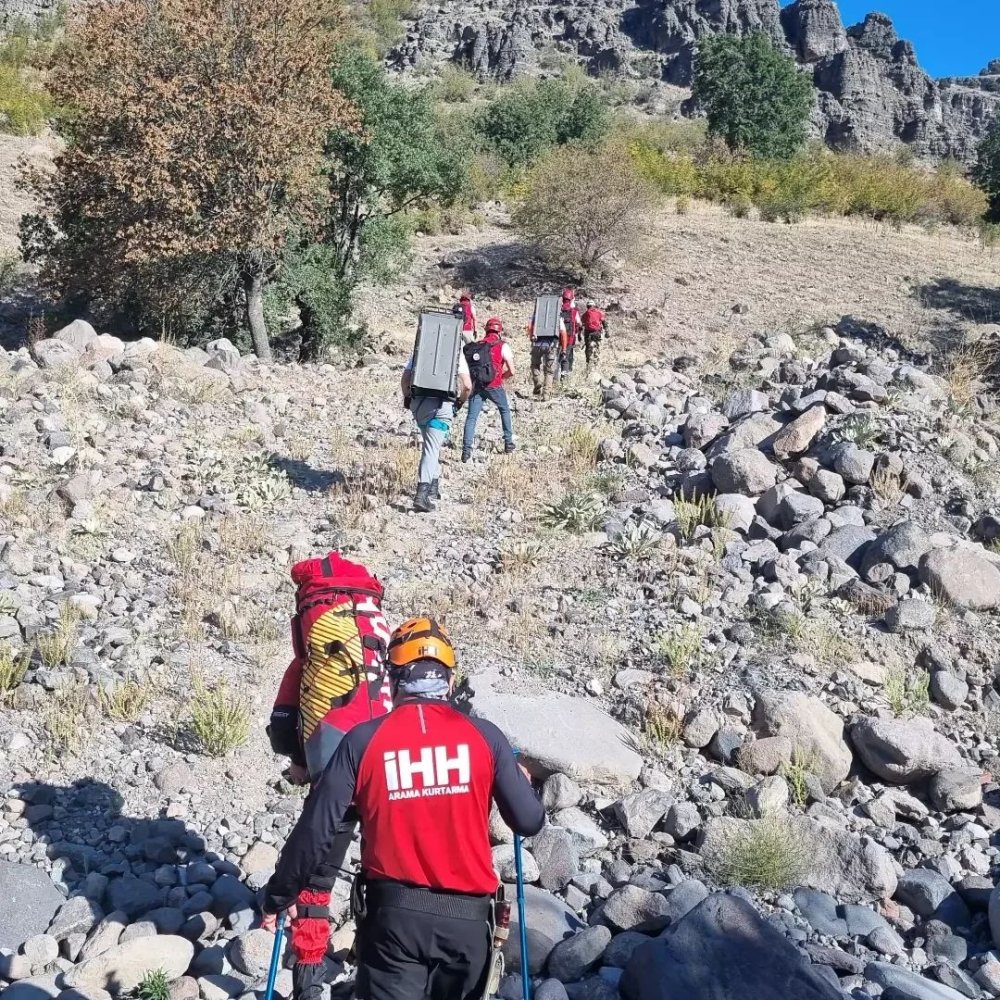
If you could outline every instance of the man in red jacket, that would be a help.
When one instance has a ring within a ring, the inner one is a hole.
[[[361,724],[348,732],[306,803],[302,816],[286,843],[266,892],[264,928],[274,929],[276,913],[293,906],[298,892],[326,854],[349,807],[354,803],[362,823],[363,908],[358,915],[359,963],[356,993],[358,1000],[469,1000],[483,995],[491,950],[490,914],[499,879],[493,867],[489,835],[489,806],[494,799],[506,824],[523,836],[535,835],[545,823],[545,812],[502,733],[488,721],[466,717],[446,701],[454,685],[455,651],[445,630],[430,618],[413,618],[392,633],[389,656],[395,708],[389,715]]]
[[[605,313],[597,307],[595,302],[588,300],[586,309],[581,318],[583,330],[586,360],[588,367],[598,364],[602,336],[608,336],[608,329]]]

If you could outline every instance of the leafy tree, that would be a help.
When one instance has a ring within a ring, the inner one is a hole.
[[[517,85],[502,91],[476,118],[476,127],[486,144],[511,166],[529,166],[554,145],[578,141],[596,141],[606,132],[608,121],[607,109],[596,87],[587,85],[576,88],[563,81],[547,80],[539,83]]]
[[[22,234],[26,255],[42,262],[42,277],[62,299],[104,310],[143,310],[152,302],[171,309],[190,287],[214,301],[239,299],[258,355],[271,357],[264,312],[264,289],[278,271],[289,235],[315,231],[323,217],[324,192],[320,174],[324,139],[332,124],[347,126],[353,117],[348,102],[330,86],[328,67],[335,47],[338,0],[95,0],[78,26],[72,44],[56,67],[50,88],[59,103],[74,110],[66,145],[51,175],[33,174],[27,182],[42,199],[43,215],[28,221]]]
[[[554,266],[585,278],[606,269],[613,259],[627,261],[644,248],[649,232],[651,214],[655,206],[656,197],[651,185],[640,174],[628,150],[620,145],[608,145],[567,158],[556,149],[540,162],[528,177],[524,194],[513,213],[514,224],[544,259]]]
[[[800,149],[807,137],[807,124],[814,101],[814,88],[806,74],[799,70],[792,57],[777,50],[764,34],[754,33],[745,36],[721,35],[703,38],[699,44],[694,83],[694,98],[706,110],[709,133],[721,137],[731,149],[746,151],[763,158],[788,159]]]
[[[979,146],[977,162],[973,170],[973,180],[987,195],[989,202],[987,218],[990,222],[1000,222],[1000,116],[996,116]]]

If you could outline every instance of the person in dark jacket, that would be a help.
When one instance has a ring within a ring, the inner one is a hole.
[[[506,824],[523,836],[535,835],[545,823],[545,811],[504,735],[486,720],[469,717],[447,703],[454,686],[455,651],[445,630],[430,618],[413,618],[393,632],[388,651],[395,709],[389,715],[358,725],[348,732],[308,799],[300,819],[284,847],[266,892],[263,927],[274,930],[277,912],[292,909],[298,894],[327,853],[352,802],[359,815],[363,831],[361,861],[365,903],[358,923],[358,1000],[478,1000],[485,987],[492,945],[489,917],[499,880],[492,863],[489,829],[490,801],[495,801]]]

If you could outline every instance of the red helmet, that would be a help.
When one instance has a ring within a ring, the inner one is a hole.
[[[464,293],[460,295],[460,302],[471,301],[470,296],[466,293]]]
[[[492,333],[502,334],[504,331],[503,322],[497,317],[492,317],[486,322],[485,331],[487,334]]]
[[[564,301],[573,300],[575,297],[575,293],[574,289],[570,288],[564,288],[562,294],[562,298]]]

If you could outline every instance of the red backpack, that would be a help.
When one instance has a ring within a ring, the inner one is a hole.
[[[383,585],[365,567],[331,552],[323,559],[309,559],[292,566],[291,575],[297,586],[296,607],[291,630],[295,655],[283,678],[272,713],[269,731],[273,750],[307,766],[312,780],[318,779],[344,734],[359,723],[386,714],[391,708],[391,697],[385,665],[390,631],[381,612]]]

